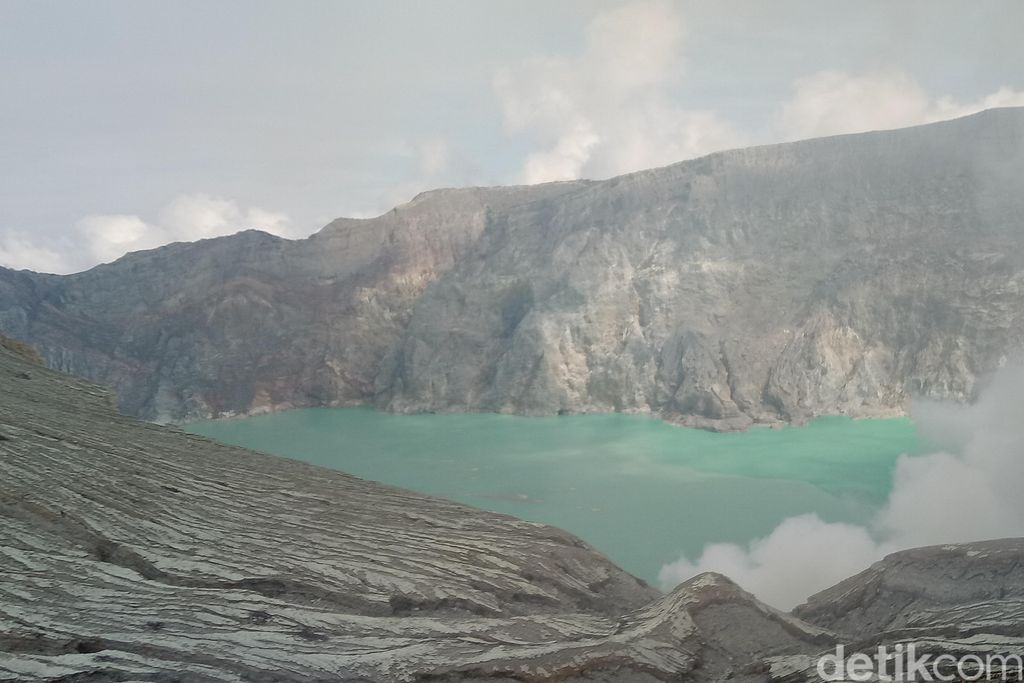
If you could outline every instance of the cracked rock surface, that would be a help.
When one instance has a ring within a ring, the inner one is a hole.
[[[61,277],[0,269],[0,332],[33,343],[50,366],[115,387],[122,411],[148,420],[167,421],[258,412],[288,407],[369,404],[395,411],[484,410],[529,414],[631,410],[711,429],[742,429],[754,423],[799,422],[821,414],[902,415],[911,397],[970,400],[978,379],[1024,350],[1024,109],[1011,107],[926,126],[737,150],[603,181],[433,191],[372,220],[338,219],[307,240],[289,241],[256,232],[137,253],[84,273]]]
[[[873,655],[881,645],[891,653],[898,647],[913,644],[920,655],[1024,657],[1024,539],[1017,538],[911,549],[892,554],[861,573],[815,595],[793,611],[796,616],[835,633],[838,641],[845,644],[847,654],[859,651]],[[802,655],[770,657],[766,662],[772,679],[780,681],[820,681],[816,668],[819,654],[809,657]],[[1011,668],[1008,680],[1019,680],[1020,671]],[[996,671],[993,678],[998,681],[1001,673]]]

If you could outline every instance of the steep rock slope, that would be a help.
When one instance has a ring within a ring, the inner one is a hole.
[[[123,410],[150,419],[174,420],[291,406],[368,402],[394,410],[491,410],[526,413],[623,410],[649,412],[694,425],[732,430],[757,422],[798,421],[820,414],[880,415],[901,413],[911,396],[964,400],[972,396],[976,380],[1024,348],[1024,109],[1001,109],[935,125],[731,151],[605,181],[431,192],[375,220],[338,220],[308,240],[289,242],[256,233],[139,253],[79,275],[60,277],[0,271],[0,330],[38,346],[49,364],[117,387]]]
[[[862,636],[881,632],[958,624],[959,630],[966,631],[976,622],[993,622],[1012,607],[1017,622],[1024,617],[1024,539],[1000,540],[919,548],[892,554],[863,572],[813,596],[793,612],[811,622],[842,633]]]
[[[892,554],[861,573],[815,595],[793,611],[796,616],[837,633],[837,639],[845,645],[847,655],[860,651],[873,656],[881,645],[891,654],[901,645],[906,648],[913,644],[918,655],[951,655],[955,657],[993,657],[994,667],[991,680],[1020,680],[1021,671],[1014,666],[1013,656],[1024,657],[1024,539],[1017,538],[911,549]],[[770,657],[767,662],[773,679],[784,681],[820,681],[816,663],[821,653],[812,656],[800,655]],[[1000,657],[1010,657],[1009,668],[1000,670]],[[890,664],[889,673],[895,671],[895,664]],[[953,673],[948,665],[943,672]]]
[[[456,680],[593,681],[718,680],[733,672],[756,671],[763,656],[812,652],[832,642],[828,633],[761,604],[722,576],[702,574],[663,597],[563,531],[360,480],[343,474],[222,445],[169,428],[138,422],[115,414],[106,390],[29,363],[0,343],[0,680],[179,681]]]

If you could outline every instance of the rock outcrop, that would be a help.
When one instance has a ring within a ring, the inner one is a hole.
[[[962,633],[967,633],[981,624],[983,628],[1010,614],[1024,615],[1024,539],[1003,540],[918,548],[892,554],[863,572],[814,596],[793,612],[808,621],[837,632],[859,637],[885,632],[895,632],[924,628],[941,629],[954,626]]]
[[[1000,366],[1024,347],[1024,108],[993,110],[959,120],[903,130],[852,135],[733,151],[603,181],[429,192],[375,220],[337,220],[307,240],[287,241],[256,232],[133,254],[84,273],[63,277],[0,270],[0,331],[36,345],[49,365],[116,387],[122,410],[145,419],[166,421],[264,411],[280,407],[369,403],[395,411],[489,410],[530,414],[589,411],[638,411],[708,428],[735,429],[757,422],[800,421],[820,414],[899,415],[911,396],[960,400],[972,398],[978,378]]]
[[[815,595],[792,612],[795,616],[835,633],[838,640],[846,645],[847,655],[857,652],[873,655],[881,645],[889,654],[913,644],[918,655],[991,658],[996,664],[989,679],[1018,681],[1024,671],[1014,664],[1013,656],[1024,657],[1024,539],[1001,540],[918,548],[892,554],[861,573]],[[782,681],[820,681],[816,661],[824,652],[812,656],[798,655],[768,658],[772,678]],[[1009,657],[1010,666],[1001,669],[1002,657]],[[944,673],[954,673],[948,665]]]

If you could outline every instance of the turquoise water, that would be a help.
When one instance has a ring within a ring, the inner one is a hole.
[[[249,418],[192,423],[186,430],[222,441],[326,466],[368,478],[557,526],[577,534],[628,570],[654,583],[660,567],[686,553],[693,559],[707,542],[745,542],[767,534],[785,517],[814,511],[827,521],[866,522],[890,491],[893,465],[901,453],[921,453],[922,446],[909,419],[863,420],[824,417],[804,427],[757,428],[741,433],[720,434],[678,427],[644,416],[613,414],[540,418],[487,414],[394,415],[361,408],[296,410]]]

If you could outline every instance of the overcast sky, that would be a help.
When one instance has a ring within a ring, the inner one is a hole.
[[[118,1],[60,2],[0,0],[0,265],[68,273],[116,258],[127,251],[257,227],[289,237],[306,236],[337,216],[374,216],[432,186],[534,182],[581,177],[599,178],[690,158],[724,148],[942,120],[993,106],[1024,105],[1024,1],[907,2],[729,1],[434,0],[430,2]]]

